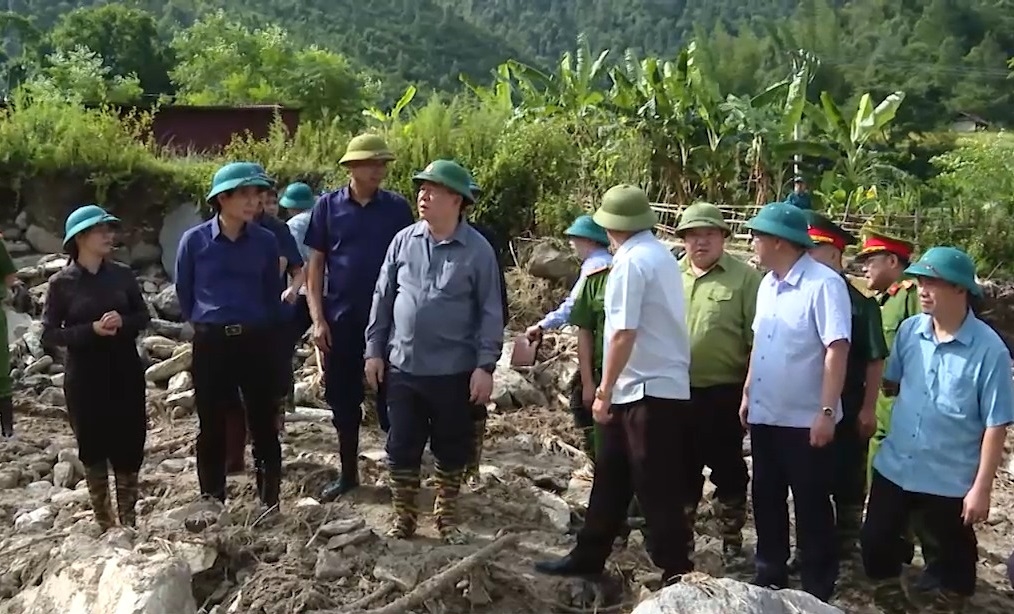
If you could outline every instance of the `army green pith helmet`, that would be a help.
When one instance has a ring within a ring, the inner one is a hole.
[[[609,189],[603,196],[601,205],[593,215],[593,221],[606,230],[625,232],[636,232],[652,229],[657,223],[657,215],[652,209],[646,193],[641,189],[635,186],[627,184],[620,184]]]
[[[396,158],[393,153],[388,147],[387,143],[381,136],[374,134],[365,134],[354,137],[348,144],[345,153],[338,163],[344,165],[351,162],[366,161],[392,161]]]
[[[720,209],[715,204],[699,201],[686,208],[683,212],[676,230],[676,234],[681,237],[689,230],[696,228],[716,228],[722,230],[728,237],[731,233],[731,229],[725,220]]]

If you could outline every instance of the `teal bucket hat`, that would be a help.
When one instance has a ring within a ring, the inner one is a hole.
[[[961,250],[953,247],[945,246],[939,246],[928,249],[918,261],[912,264],[905,270],[905,274],[917,277],[925,277],[939,279],[964,288],[977,297],[982,297],[982,290],[976,280],[976,267],[971,257]]]
[[[424,182],[429,182],[441,185],[462,196],[467,204],[475,203],[475,197],[471,189],[474,183],[470,174],[464,167],[451,160],[437,160],[432,162],[422,171],[413,176],[413,181],[417,184]]]
[[[477,200],[483,192],[482,188],[476,183],[472,181],[469,186],[469,189],[473,197],[473,200]]]
[[[569,237],[577,237],[587,239],[606,246],[610,245],[606,231],[594,221],[593,217],[589,215],[582,215],[577,218],[567,229],[564,234]]]
[[[774,202],[766,205],[759,210],[757,214],[745,224],[746,229],[759,233],[773,236],[795,244],[806,249],[812,248],[814,244],[808,233],[808,222],[803,210],[793,205],[783,202]]]
[[[98,205],[90,204],[75,209],[67,218],[65,225],[65,236],[63,244],[65,247],[79,234],[95,226],[103,224],[116,224],[120,223],[120,219],[110,214]]]
[[[266,174],[263,168],[256,164],[247,162],[233,162],[223,166],[213,175],[212,186],[206,198],[209,201],[221,193],[242,187],[249,186],[263,187],[267,188],[273,186],[273,182]]]
[[[310,186],[305,183],[297,182],[287,186],[283,192],[279,200],[279,204],[284,208],[288,209],[303,210],[309,209],[314,206],[316,199]]]

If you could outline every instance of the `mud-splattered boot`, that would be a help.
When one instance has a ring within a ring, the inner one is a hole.
[[[128,473],[118,472],[114,474],[115,480],[117,511],[118,518],[121,526],[132,528],[136,528],[136,510],[135,510],[139,492],[138,473]]]
[[[727,567],[738,567],[745,563],[743,559],[743,543],[742,530],[746,523],[747,509],[747,503],[745,498],[731,499],[724,501],[716,499],[714,503],[714,508],[719,526],[722,542],[723,561]]]
[[[436,469],[436,481],[437,491],[433,511],[436,521],[437,528],[444,542],[453,545],[458,545],[466,543],[467,539],[457,526],[456,514],[462,476],[462,472],[458,470],[448,470],[438,467]]]
[[[883,614],[905,614],[922,610],[915,609],[900,579],[891,579],[877,582],[873,588],[873,601]]]
[[[465,474],[469,487],[474,491],[478,489],[481,485],[479,477],[479,467],[481,460],[485,436],[486,419],[484,417],[476,419],[473,423],[473,446],[472,455],[469,464],[466,469]]]
[[[418,469],[400,469],[390,468],[390,485],[395,518],[392,528],[388,532],[386,536],[397,539],[408,539],[414,535],[417,529],[418,507],[417,501],[420,487],[420,474]]]
[[[256,470],[256,477],[258,497],[263,507],[269,511],[277,511],[279,503],[281,476],[281,470],[277,467],[269,467],[262,463],[258,463]]]
[[[109,486],[108,466],[104,464],[86,468],[86,482],[95,520],[102,531],[106,531],[114,525],[114,519],[111,504]]]
[[[14,437],[14,425],[13,402],[12,398],[8,397],[0,398],[0,438],[7,439]]]
[[[953,592],[940,588],[921,595],[918,598],[920,608],[919,611],[928,614],[960,614],[966,611],[966,598]]]

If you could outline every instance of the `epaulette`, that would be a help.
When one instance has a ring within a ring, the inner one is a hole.
[[[901,288],[901,284],[896,282],[891,285],[886,291],[886,295],[892,296],[896,295]]]
[[[905,279],[899,283],[900,289],[908,290],[915,286],[915,281],[911,279]]]
[[[585,275],[589,277],[603,272],[609,271],[612,265],[605,265],[590,271]]]

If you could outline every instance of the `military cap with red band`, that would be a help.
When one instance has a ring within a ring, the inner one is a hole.
[[[822,214],[811,210],[805,210],[808,224],[808,234],[812,241],[819,244],[829,244],[843,252],[848,245],[853,245],[858,242],[854,235],[845,230]]]
[[[881,253],[891,253],[905,260],[911,260],[914,250],[914,244],[908,241],[880,233],[872,232],[868,232],[860,250],[856,257],[860,259]]]

